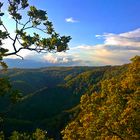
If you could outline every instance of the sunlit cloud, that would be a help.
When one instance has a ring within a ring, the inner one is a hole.
[[[130,58],[136,55],[139,55],[140,53],[140,29],[136,29],[136,30],[124,33],[118,34],[108,33],[101,35],[96,35],[97,38],[102,38],[104,39],[104,43],[91,46],[83,45],[75,47],[74,50],[75,52],[79,52],[78,55],[79,55],[79,59],[86,60],[90,61],[92,65],[98,64],[99,65],[112,65],[128,63]]]
[[[102,35],[96,35],[97,38],[103,38],[105,40],[104,43],[104,44],[109,45],[119,46],[124,47],[122,46],[126,47],[130,47],[128,48],[132,47],[132,49],[138,47],[139,49],[140,45],[140,28],[137,29],[133,31],[122,33],[120,34],[106,33]]]
[[[126,63],[129,63],[129,59],[135,56],[140,54],[140,29],[136,29],[136,30],[119,34],[108,33],[101,35],[96,35],[97,38],[103,38],[104,40],[105,41],[101,44],[93,45],[80,45],[70,48],[70,50],[66,52],[53,53],[40,54],[36,54],[33,52],[23,50],[23,51],[18,54],[22,55],[26,59],[32,59],[41,61],[45,63],[50,63],[56,65],[75,66],[93,66],[112,65],[118,65]],[[11,46],[11,42],[5,42],[5,44],[3,45],[10,46]]]
[[[71,56],[66,54],[67,53],[62,52],[60,53],[54,53],[56,54],[49,53],[43,56],[43,60],[48,62],[51,63],[55,63],[53,64],[58,63],[67,63],[71,61]]]
[[[71,48],[69,52],[57,55],[56,54],[54,60],[56,60],[59,62],[63,62],[63,58],[69,61],[66,62],[66,63],[70,61],[73,63],[77,62],[77,65],[85,65],[83,66],[90,65],[94,66],[97,65],[118,65],[126,63],[129,63],[129,59],[135,56],[140,54],[140,29],[136,29],[136,30],[119,34],[108,33],[101,35],[97,35],[98,38],[103,38],[104,40],[103,44],[91,45],[81,45]],[[60,58],[61,55],[61,60]]]
[[[72,17],[68,18],[66,18],[65,21],[71,23],[75,23],[79,21],[77,20],[76,20]]]

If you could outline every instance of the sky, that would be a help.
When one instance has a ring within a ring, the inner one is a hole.
[[[114,65],[120,65],[125,63],[129,63],[129,59],[135,56],[140,54],[140,15],[139,17],[140,9],[140,0],[45,0],[29,0],[30,5],[33,5],[40,9],[46,10],[49,18],[53,23],[55,30],[61,34],[59,35],[71,35],[72,39],[69,44],[69,50],[66,52],[58,53],[54,54],[50,53],[42,54],[38,54],[31,52],[27,51],[23,51],[20,53],[24,58],[26,60],[30,60],[42,63],[47,65],[49,63],[54,65],[71,66],[91,66]],[[14,24],[11,24],[11,19],[6,10],[7,0],[2,0],[5,4],[2,10],[6,13],[4,19],[3,19],[7,27],[13,35]],[[5,46],[10,46],[11,42],[6,40],[4,43]]]

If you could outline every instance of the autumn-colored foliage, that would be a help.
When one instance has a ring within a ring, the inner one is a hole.
[[[140,138],[140,102],[140,57],[136,56],[131,60],[132,62],[129,66],[125,74],[116,76],[111,78],[112,79],[107,79],[101,82],[101,90],[99,93],[97,92],[90,95],[86,94],[81,97],[80,108],[81,110],[77,118],[70,122],[62,132],[64,140],[120,140],[139,140]]]

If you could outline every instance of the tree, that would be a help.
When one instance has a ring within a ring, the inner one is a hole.
[[[90,95],[86,94],[81,97],[81,99],[80,106],[81,110],[77,118],[67,125],[65,129],[62,131],[63,137],[64,140],[75,140],[79,139],[94,140],[132,140],[130,139],[139,140],[140,138],[140,124],[139,126],[140,120],[140,56],[137,56],[132,59],[131,58],[132,62],[131,65],[130,63],[125,73],[115,76],[110,79],[107,79],[101,82],[101,90],[100,92],[96,92]]]
[[[70,36],[61,36],[54,30],[52,22],[49,21],[46,11],[38,9],[34,6],[30,6],[28,2],[28,0],[8,0],[8,12],[12,19],[11,19],[15,24],[15,36],[12,36],[10,32],[6,26],[6,23],[2,20],[5,13],[2,12],[2,8],[4,3],[0,2],[0,65],[3,69],[7,69],[8,66],[6,64],[3,60],[3,58],[8,56],[15,55],[21,57],[23,60],[23,58],[19,53],[20,51],[25,49],[26,50],[34,51],[39,53],[54,52],[60,52],[68,50],[68,44],[71,38]],[[0,96],[2,95],[3,96],[9,94],[11,99],[12,103],[15,103],[20,100],[22,96],[17,91],[13,90],[12,89],[9,80],[4,78],[0,78]],[[3,40],[5,40],[8,39],[12,41],[12,42],[11,46],[7,46],[9,47],[9,49],[5,48],[3,44]],[[24,20],[23,16],[27,13],[27,16]],[[45,36],[47,37],[42,37]]]
[[[5,24],[2,19],[5,13],[1,11],[3,4],[4,3],[0,2],[0,27],[3,27],[0,31],[0,63],[2,67],[7,68],[6,64],[2,61],[3,57],[9,56],[12,55],[16,55],[22,58],[23,60],[23,57],[18,54],[21,50],[26,49],[26,50],[35,51],[39,53],[42,52],[57,52],[66,51],[68,48],[68,43],[72,37],[68,36],[61,36],[57,33],[54,30],[52,22],[49,21],[46,11],[38,9],[34,6],[30,6],[28,2],[28,0],[8,0],[8,12],[15,23],[15,34],[14,38],[9,32]],[[11,40],[13,42],[11,46],[8,46],[12,48],[13,48],[13,52],[12,52],[7,49],[3,47],[3,40],[7,39],[7,38]],[[27,21],[24,22],[23,16],[27,10],[27,18],[26,16]],[[47,38],[41,36],[42,32],[46,37],[47,35]],[[37,33],[40,32],[41,34]]]
[[[4,3],[0,2],[0,49],[0,65],[3,69],[7,69],[8,66],[6,64],[3,60],[3,58],[8,56],[15,55],[21,57],[23,60],[23,58],[19,53],[20,51],[25,49],[26,50],[35,51],[39,53],[54,52],[59,52],[66,51],[68,48],[68,43],[72,37],[68,36],[61,36],[57,33],[54,30],[52,22],[49,21],[46,11],[38,9],[34,6],[30,6],[28,2],[28,0],[8,0],[8,12],[12,19],[15,23],[15,36],[11,36],[11,35],[6,26],[6,23],[3,22],[2,17],[6,14],[2,12],[2,8],[3,4]],[[0,91],[0,95],[4,94],[11,91],[11,87],[9,81],[5,79],[1,78],[0,79],[0,84],[1,82]],[[9,38],[12,42],[11,46],[7,46],[10,48],[8,49],[3,46],[3,40],[4,40]],[[20,96],[14,90],[14,98],[15,96],[18,100]],[[25,12],[27,13],[26,22],[23,18],[23,15],[26,15]],[[11,98],[14,102],[16,102],[15,97],[14,99],[12,95]],[[47,38],[43,37],[42,34],[44,34]],[[10,50],[13,49],[13,51]]]

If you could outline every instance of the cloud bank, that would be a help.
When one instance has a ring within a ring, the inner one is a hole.
[[[132,31],[119,34],[107,33],[106,33],[102,35],[96,35],[97,39],[103,38],[104,40],[104,42],[102,44],[92,45],[91,46],[87,45],[81,45],[71,48],[69,49],[71,50],[66,53],[51,54],[47,54],[43,56],[44,61],[55,63],[67,64],[69,63],[75,65],[93,66],[102,65],[118,65],[126,63],[129,63],[129,59],[136,55],[140,55],[140,28],[137,29]]]
[[[28,59],[32,59],[37,60],[41,62],[47,63],[59,66],[93,66],[112,65],[120,65],[125,63],[129,63],[129,59],[135,56],[136,55],[140,55],[140,28],[137,29],[129,32],[128,32],[117,34],[110,33],[106,33],[101,35],[96,35],[97,40],[101,38],[105,40],[102,44],[92,45],[81,45],[70,48],[70,50],[65,53],[63,52],[51,54],[52,53],[42,54],[37,54],[25,51],[21,52],[21,55]]]

